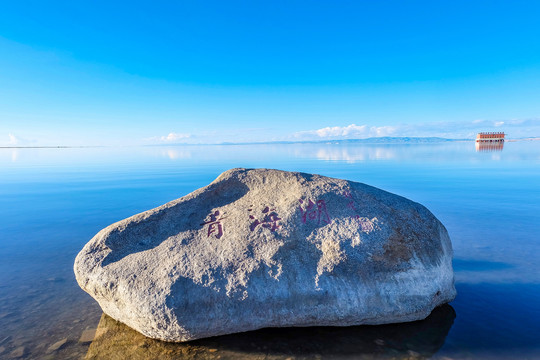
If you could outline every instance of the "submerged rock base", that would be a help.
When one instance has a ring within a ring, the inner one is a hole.
[[[116,223],[100,231],[77,256],[74,267],[77,280],[82,288],[97,300],[106,314],[149,337],[167,341],[183,341],[268,327],[313,326],[342,326],[413,321],[426,318],[436,306],[451,301],[455,296],[451,243],[445,228],[424,206],[404,198],[364,184],[315,175],[264,169],[233,169],[222,174],[211,184],[186,196]]]
[[[202,339],[185,343],[172,343],[150,339],[103,314],[98,326],[96,337],[90,346],[85,359],[106,360],[189,359],[251,360],[256,359],[282,360],[301,359],[427,359],[432,357],[443,345],[455,318],[455,312],[449,304],[438,307],[424,320],[412,322],[374,326],[288,328],[270,328],[249,332]]]

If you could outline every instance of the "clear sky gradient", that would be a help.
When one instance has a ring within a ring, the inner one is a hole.
[[[540,136],[540,2],[534,1],[164,1],[149,2],[61,1],[13,1],[0,4],[0,145],[125,145],[171,143],[206,143],[287,140],[316,140],[381,136],[421,136],[472,137],[476,131],[504,130],[511,137]]]

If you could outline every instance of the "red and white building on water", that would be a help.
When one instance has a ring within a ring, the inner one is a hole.
[[[476,138],[476,142],[504,142],[505,133],[503,132],[480,132],[482,133],[478,133]]]

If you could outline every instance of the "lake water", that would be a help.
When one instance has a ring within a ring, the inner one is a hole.
[[[430,144],[305,144],[99,148],[0,149],[0,358],[73,359],[86,358],[207,358],[211,359],[364,358],[540,359],[540,141],[505,142],[503,149],[476,150],[474,142],[449,142]],[[261,167],[313,173],[367,183],[419,202],[432,211],[448,229],[454,248],[454,265],[458,296],[450,305],[439,308],[427,320],[406,324],[339,328],[269,329],[197,341],[186,344],[171,344],[147,339],[102,314],[97,303],[79,288],[74,278],[72,267],[76,254],[99,230],[114,222],[173,200],[209,183],[225,170],[235,167],[257,168]]]

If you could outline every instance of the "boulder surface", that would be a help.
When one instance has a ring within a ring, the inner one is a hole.
[[[413,321],[426,318],[435,307],[453,300],[455,296],[451,243],[446,229],[424,206],[394,194],[360,183],[308,174],[265,169],[232,169],[222,174],[212,183],[181,198],[113,224],[99,232],[80,252],[75,261],[74,270],[79,285],[97,301],[106,314],[149,337],[167,341],[184,341],[269,327],[302,326],[342,326]]]

